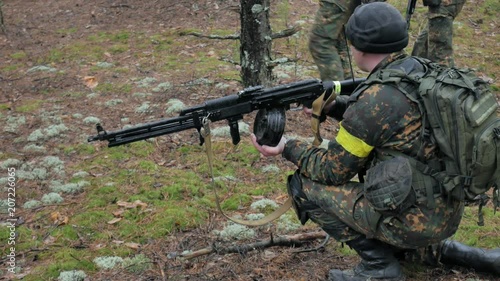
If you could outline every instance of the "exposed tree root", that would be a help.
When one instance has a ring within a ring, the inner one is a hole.
[[[241,245],[226,246],[216,245],[214,244],[205,248],[201,249],[191,252],[182,254],[177,257],[185,259],[191,259],[205,255],[215,253],[221,255],[232,253],[244,253],[252,251],[257,249],[261,249],[276,246],[300,246],[306,242],[318,239],[327,239],[327,234],[323,232],[313,232],[311,233],[305,233],[275,237],[271,235],[270,239],[253,243]],[[325,242],[321,244],[324,246]]]

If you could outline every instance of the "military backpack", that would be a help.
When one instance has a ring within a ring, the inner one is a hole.
[[[391,68],[383,69],[378,77],[371,77],[364,83],[394,83],[410,99],[418,103],[422,114],[423,126],[421,137],[428,141],[436,143],[439,148],[439,157],[442,162],[443,170],[436,170],[425,164],[418,161],[412,161],[413,165],[420,171],[435,178],[440,184],[443,191],[448,197],[460,200],[471,201],[478,201],[479,196],[484,198],[486,192],[493,188],[493,199],[495,211],[499,203],[500,171],[500,128],[499,105],[487,82],[477,77],[473,70],[469,69],[446,68],[422,58],[412,57],[421,63],[426,69],[425,73],[407,74],[405,70],[400,68]]]

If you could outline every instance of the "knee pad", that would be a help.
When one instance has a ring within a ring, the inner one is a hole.
[[[292,198],[292,205],[302,225],[303,225],[309,220],[309,216],[307,212],[310,208],[311,203],[308,201],[307,196],[302,189],[302,181],[300,177],[300,173],[298,170],[292,175],[288,176],[287,183],[287,188],[289,196]]]

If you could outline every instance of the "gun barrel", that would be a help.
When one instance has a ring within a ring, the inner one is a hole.
[[[148,123],[136,126],[132,128],[108,132],[104,131],[100,125],[97,125],[98,135],[92,136],[88,138],[88,142],[100,140],[101,141],[108,140],[108,147],[112,147],[134,142],[172,133],[199,127],[201,125],[196,123],[197,119],[190,116],[180,116],[173,118]]]

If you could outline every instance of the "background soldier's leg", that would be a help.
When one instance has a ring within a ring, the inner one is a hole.
[[[421,57],[428,58],[428,33],[429,25],[427,24],[423,30],[420,33],[416,39],[413,48],[411,55],[413,56],[417,56]]]
[[[440,6],[429,8],[429,31],[428,40],[428,58],[435,62],[453,67],[454,66],[453,49],[453,22],[454,20],[461,10],[466,0],[455,0],[457,1],[445,2],[447,3],[441,2]]]
[[[360,0],[331,0],[329,1],[320,1],[314,24],[311,30],[309,40],[309,50],[318,68],[322,80],[342,80],[351,75],[347,55],[347,46],[342,35],[343,26],[349,18],[356,5],[359,5]]]

